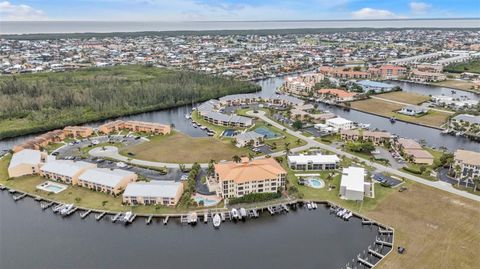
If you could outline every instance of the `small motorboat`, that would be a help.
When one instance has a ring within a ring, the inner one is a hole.
[[[247,215],[246,209],[244,208],[240,208],[239,213],[240,211],[240,217],[241,219],[245,219]]]
[[[205,130],[208,128],[205,126],[200,126],[200,129]]]
[[[239,218],[239,214],[237,210],[238,209],[233,208],[231,211],[232,217],[233,219],[237,219]]]
[[[191,125],[195,128],[197,128],[199,126],[195,123],[194,123]]]
[[[193,212],[189,215],[188,224],[195,225],[197,224],[198,218],[197,213],[195,212]]]
[[[61,207],[60,214],[64,215],[73,208],[73,204],[69,204],[67,205],[62,208]]]
[[[340,217],[344,214],[345,214],[347,210],[345,209],[343,209],[341,210],[337,213],[338,218],[339,217]]]
[[[132,216],[132,212],[131,211],[127,211],[129,212],[126,212],[122,219],[123,222],[129,222],[129,221]]]
[[[396,122],[396,118],[395,117],[391,117],[390,120],[390,121],[392,124]]]
[[[307,209],[310,210],[312,209],[312,204],[308,202],[307,202],[306,206],[307,204]]]
[[[353,213],[351,212],[349,212],[343,216],[343,219],[348,220],[352,217]]]
[[[222,220],[219,214],[215,214],[213,218],[213,225],[215,228],[219,228],[221,224]]]
[[[317,209],[317,207],[318,207],[316,203],[312,202],[312,209]]]

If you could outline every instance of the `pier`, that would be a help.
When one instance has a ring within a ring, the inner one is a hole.
[[[122,214],[123,213],[117,213],[117,214],[112,217],[111,216],[111,221],[114,223],[119,219]]]
[[[93,210],[86,210],[88,211],[84,211],[84,212],[80,214],[81,219],[83,219],[87,217],[92,211]]]
[[[377,239],[375,241],[376,244],[387,246],[392,247],[393,245],[392,243]]]
[[[65,217],[69,216],[74,213],[74,212],[78,210],[78,208],[74,207],[73,208],[66,212],[63,216]]]
[[[27,195],[28,194],[25,193],[21,194],[17,196],[13,196],[13,200],[16,201],[20,200],[27,196]]]
[[[163,221],[163,224],[166,225],[167,225],[169,218],[169,216],[166,216]]]
[[[106,212],[102,212],[102,213],[96,215],[95,217],[96,221],[98,221],[102,219],[106,214]]]
[[[152,218],[153,220],[153,215],[150,215],[146,218],[145,222],[147,225],[151,224]]]
[[[374,250],[369,247],[368,250],[368,252],[375,256],[376,256],[381,259],[385,257],[385,256]]]
[[[357,258],[359,262],[369,267],[369,268],[373,268],[375,265],[360,257],[360,255],[358,255]]]
[[[54,206],[54,202],[49,202],[47,203],[41,203],[41,207],[43,211],[44,210],[52,206],[53,204]]]

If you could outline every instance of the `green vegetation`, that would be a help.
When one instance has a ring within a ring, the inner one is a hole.
[[[336,84],[332,83],[329,78],[325,78],[320,82],[315,84],[315,90],[324,89],[328,89],[337,88]]]
[[[360,141],[352,142],[354,141],[350,141],[346,143],[345,142],[345,147],[350,151],[371,154],[369,153],[375,150],[375,147],[372,142],[368,141],[362,142],[364,141]]]
[[[0,78],[0,139],[25,134],[49,130],[65,126],[78,124],[120,116],[168,108],[206,100],[230,94],[252,92],[258,90],[258,85],[252,83],[210,76],[192,72],[176,71],[160,68],[141,66],[117,66],[110,68],[97,68],[78,70],[73,72],[53,73],[23,74],[19,76],[4,76]]]
[[[194,163],[196,164],[193,164],[192,168],[189,173],[187,183],[183,193],[182,196],[179,201],[178,206],[183,207],[189,207],[193,205],[194,203],[193,198],[192,200],[192,195],[195,191],[196,182],[196,178],[199,172],[201,167],[198,163]]]
[[[229,204],[251,203],[264,202],[280,198],[282,196],[280,192],[275,192],[277,193],[253,193],[247,194],[241,197],[236,198],[232,198],[229,200]]]
[[[480,61],[476,60],[471,60],[471,61],[459,63],[454,63],[444,67],[444,71],[446,72],[457,73],[469,72],[470,73],[480,73]]]

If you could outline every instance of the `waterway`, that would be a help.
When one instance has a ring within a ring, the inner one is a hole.
[[[136,268],[141,267],[164,268],[317,268],[341,268],[374,242],[377,231],[377,226],[362,226],[359,219],[353,218],[347,222],[329,214],[329,211],[321,206],[316,211],[308,211],[301,209],[279,216],[263,215],[258,219],[235,223],[226,222],[216,231],[211,224],[200,223],[194,227],[180,224],[175,220],[171,220],[167,226],[155,222],[148,226],[141,217],[131,225],[112,224],[107,217],[98,222],[91,215],[82,221],[77,213],[65,219],[52,213],[51,208],[42,212],[38,202],[28,198],[14,202],[9,193],[5,191],[0,193],[0,269],[61,268]]]
[[[447,135],[442,134],[440,130],[399,121],[393,124],[386,118],[354,110],[346,111],[336,107],[319,104],[320,109],[331,111],[339,116],[353,121],[370,124],[372,128],[377,128],[381,130],[385,130],[402,137],[411,138],[419,141],[423,140],[430,146],[437,148],[443,146],[452,151],[459,149],[463,149],[479,151],[480,147],[480,143],[472,141],[466,138]],[[191,112],[192,106],[182,106],[180,107],[160,111],[150,112],[117,118],[127,120],[135,120],[164,123],[165,124],[174,124],[176,129],[194,137],[202,137],[207,136],[205,132],[197,128],[193,128],[189,120],[185,118],[186,114]],[[443,87],[425,85],[406,82],[391,81],[387,82],[402,87],[405,91],[418,93],[424,95],[444,95],[460,97],[461,96],[466,96],[470,99],[480,100],[480,96],[469,92],[457,90],[453,94],[451,89]],[[259,94],[263,96],[271,96],[275,91],[283,82],[283,77],[278,77],[261,80],[257,82],[263,88]],[[7,150],[29,138],[36,136],[34,135],[28,135],[19,137],[1,140],[0,143],[0,150]],[[93,126],[97,126],[104,122],[97,122],[87,124]]]

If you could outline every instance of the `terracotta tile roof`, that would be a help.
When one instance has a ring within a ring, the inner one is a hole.
[[[250,161],[244,157],[240,163],[231,162],[215,164],[215,171],[219,177],[219,181],[233,180],[236,183],[241,183],[253,181],[257,180],[274,179],[278,178],[279,174],[286,174],[285,170],[277,161],[272,158],[259,159]]]
[[[356,95],[356,93],[353,93],[349,92],[339,89],[321,89],[317,91],[319,92],[317,93],[322,94],[332,94],[337,96],[341,98],[345,98],[352,97]]]

